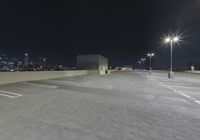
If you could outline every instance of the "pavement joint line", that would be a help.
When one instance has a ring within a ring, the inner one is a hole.
[[[45,81],[53,82],[64,83],[62,84],[72,85],[77,84],[77,82],[71,81],[55,80],[47,80]],[[108,85],[102,88],[106,89],[111,89],[115,88],[111,85]],[[81,87],[89,87],[86,85],[78,85]],[[97,85],[97,87],[98,87],[98,86]]]
[[[157,82],[160,86],[165,87],[173,91],[173,92],[178,93],[178,94],[187,98],[200,105],[200,101],[184,93],[182,93],[182,92],[175,89],[174,89],[168,85],[164,85],[163,83],[156,80],[152,78],[150,78],[151,80]]]
[[[77,83],[73,81],[69,81],[57,80],[47,80],[45,81],[54,82],[63,83],[68,84],[72,84]]]
[[[0,90],[0,95],[3,96],[11,98],[16,98],[22,96],[22,95],[17,93],[6,91]],[[3,95],[3,93],[4,93],[4,94]],[[11,95],[8,95],[9,94]]]
[[[54,89],[59,87],[57,86],[44,84],[33,83],[23,82],[24,83],[19,83],[25,85],[36,86],[41,87]]]

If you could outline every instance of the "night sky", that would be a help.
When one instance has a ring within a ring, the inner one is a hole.
[[[153,64],[155,68],[165,68],[169,66],[169,49],[165,46],[161,46],[161,39],[163,35],[170,32],[175,33],[184,33],[184,40],[181,44],[174,47],[174,66],[178,68],[182,68],[186,66],[188,61],[196,60],[200,60],[200,0],[134,0],[130,1],[120,0],[109,1],[93,0],[90,1],[84,0],[69,2],[65,1],[45,1],[47,2],[27,1],[22,2],[18,1],[1,3],[0,21],[0,52],[8,53],[12,57],[22,57],[25,52],[29,53],[32,59],[43,56],[48,58],[49,62],[55,64],[63,64],[67,66],[71,66],[75,65],[76,55],[81,54],[101,54],[109,58],[110,64],[114,66],[121,65],[132,65],[136,66],[137,60],[144,56],[147,52],[152,51],[156,53]]]

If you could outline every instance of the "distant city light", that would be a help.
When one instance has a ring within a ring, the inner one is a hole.
[[[24,58],[20,60],[19,58],[11,58],[7,56],[7,54],[0,53],[0,73],[1,71],[6,72],[23,71],[40,71],[57,70],[61,70],[61,68],[56,65],[52,65],[48,64],[48,59],[46,57],[42,57],[36,60],[32,61],[32,60],[29,56],[31,55],[27,53],[25,53],[23,54]],[[65,67],[62,67],[62,70],[65,70]]]

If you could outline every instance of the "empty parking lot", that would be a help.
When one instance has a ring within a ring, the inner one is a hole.
[[[10,84],[0,86],[0,139],[3,140],[76,140],[200,140],[200,76],[184,73],[176,73],[175,79],[167,79],[167,72],[155,71],[150,75],[144,71],[134,71],[132,72],[115,72],[109,75],[103,76],[90,75],[86,76],[66,77],[61,78],[37,81],[33,81]]]

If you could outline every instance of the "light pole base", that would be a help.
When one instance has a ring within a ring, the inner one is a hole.
[[[152,74],[152,72],[153,71],[149,70],[149,74]]]
[[[168,78],[174,78],[174,72],[170,71],[168,74]]]

